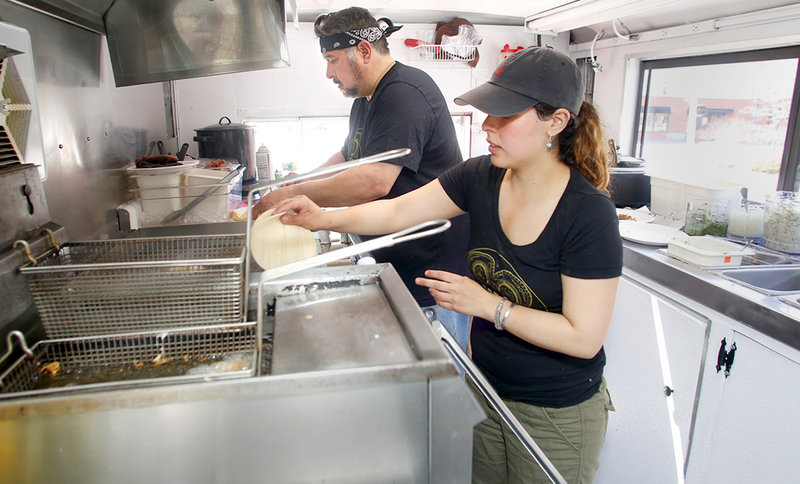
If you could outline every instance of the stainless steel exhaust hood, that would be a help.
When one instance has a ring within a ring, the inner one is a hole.
[[[284,0],[117,0],[109,8],[104,17],[109,49],[116,85],[121,86],[287,66],[289,62],[286,41]]]
[[[289,66],[288,48],[286,44],[284,0],[15,0],[32,9],[107,36],[116,85],[121,86]]]

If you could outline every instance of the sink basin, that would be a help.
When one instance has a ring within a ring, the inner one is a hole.
[[[786,264],[792,264],[794,261],[784,256],[762,252],[756,252],[755,254],[743,257],[743,264],[748,263],[752,265],[763,265]]]
[[[800,267],[794,266],[779,265],[766,267],[762,266],[739,267],[734,269],[727,269],[714,271],[710,271],[710,273],[720,276],[731,281],[769,295],[779,295],[795,293],[800,293]]]

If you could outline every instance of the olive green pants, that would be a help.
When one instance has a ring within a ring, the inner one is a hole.
[[[591,483],[599,466],[599,459],[605,436],[609,410],[614,410],[604,379],[596,394],[582,403],[567,408],[546,408],[504,399],[504,402],[563,477],[569,484]],[[468,379],[471,388],[487,416],[485,420],[474,427],[473,447],[472,482],[481,484],[498,483],[551,483],[549,479],[523,445],[479,391],[472,381]]]

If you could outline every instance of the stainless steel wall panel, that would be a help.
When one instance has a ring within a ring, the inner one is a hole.
[[[121,168],[145,153],[150,140],[164,139],[165,123],[162,86],[158,84],[121,88],[115,86],[105,40],[102,36],[6,0],[0,0],[0,17],[4,21],[26,29],[30,33],[37,81],[38,109],[40,115],[47,175],[44,186],[51,219],[66,228],[70,240],[81,240],[105,237],[115,229],[114,208],[131,197]],[[176,140],[166,140],[169,151],[177,151]]]

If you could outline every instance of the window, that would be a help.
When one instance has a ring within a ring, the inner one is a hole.
[[[265,145],[270,151],[270,160],[274,170],[287,173],[291,171],[302,173],[315,169],[330,158],[334,153],[341,149],[348,132],[348,117],[312,117],[310,118],[300,118],[261,120],[252,123],[255,127],[256,146]]]
[[[642,62],[638,108],[635,137],[635,154],[645,159],[650,175],[712,188],[747,187],[751,198],[763,200],[767,193],[777,190],[798,190],[798,152],[800,145],[797,106],[800,99],[798,92],[798,63],[800,48],[792,47],[751,52]]]
[[[273,169],[278,171],[304,173],[316,168],[326,161],[335,153],[341,149],[348,133],[349,117],[302,117],[300,118],[265,119],[248,121],[255,129],[256,147],[264,145],[270,150],[270,159]],[[470,156],[472,114],[453,114],[452,118],[455,126],[458,140],[464,159]]]

